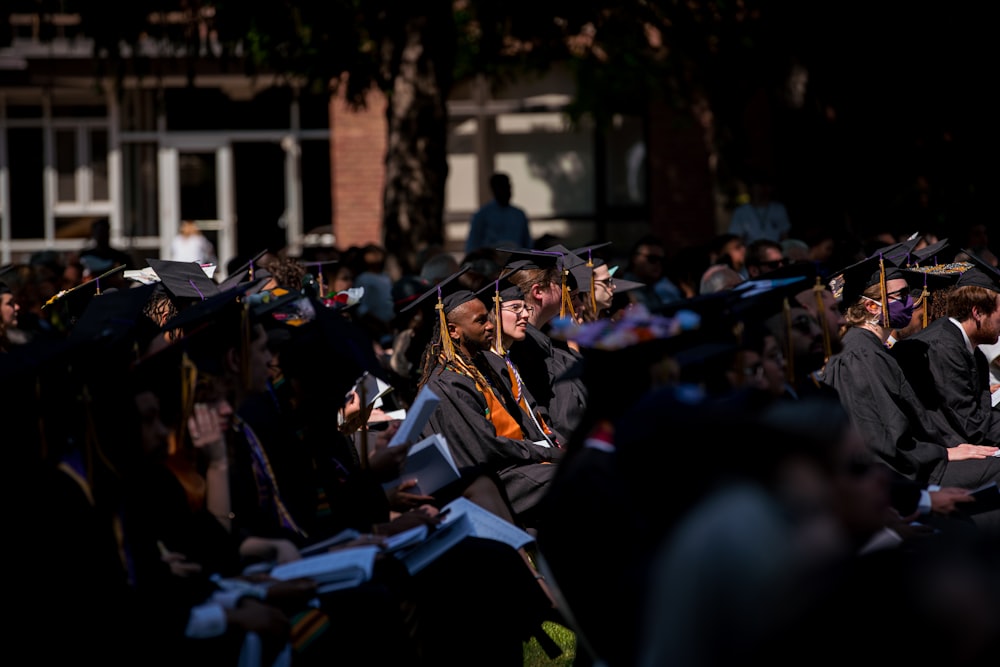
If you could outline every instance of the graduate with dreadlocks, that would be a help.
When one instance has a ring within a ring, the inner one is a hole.
[[[464,269],[446,279],[414,301],[408,309],[437,296],[436,313],[437,326],[424,353],[420,388],[426,386],[440,398],[440,403],[427,425],[424,435],[439,433],[446,438],[458,467],[484,465],[499,475],[518,522],[528,528],[533,527],[537,507],[546,492],[562,450],[552,444],[519,407],[499,376],[492,370],[483,357],[493,342],[494,328],[485,305],[472,291],[463,288],[458,278]]]

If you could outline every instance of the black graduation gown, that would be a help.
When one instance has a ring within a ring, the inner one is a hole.
[[[992,408],[989,381],[988,361],[977,346],[971,352],[959,327],[947,318],[939,318],[917,333],[896,343],[891,350],[928,412],[928,416],[937,428],[951,438],[953,444],[965,443],[995,445],[1000,441],[1000,414]]]
[[[523,411],[520,405],[514,400],[514,388],[505,359],[497,354],[490,352],[483,355],[484,360],[494,372],[496,377],[505,390],[510,394],[509,398],[510,404],[508,409],[512,410],[515,405]],[[517,372],[521,376],[525,400],[527,404],[533,411],[535,415],[540,416],[551,432],[550,437],[557,443],[565,444],[568,440],[552,427],[552,420],[545,409],[540,406],[525,382],[520,369],[515,365]],[[530,421],[531,415],[525,415],[522,421]],[[541,427],[540,423],[536,425]]]
[[[488,417],[488,406],[486,400],[471,378],[452,370],[439,368],[433,372],[426,384],[441,400],[424,430],[424,437],[438,432],[446,438],[459,468],[483,465],[499,474],[512,507],[520,520],[530,525],[530,516],[546,493],[556,467],[551,463],[561,457],[562,450],[554,447],[544,447],[533,443],[544,439],[532,424],[522,424],[527,437],[520,440],[498,436],[495,427]]]
[[[844,335],[842,351],[830,359],[822,374],[823,381],[837,389],[841,401],[868,444],[881,460],[903,476],[920,482],[967,488],[974,488],[1000,478],[1000,458],[977,459],[948,462],[946,439],[927,418],[925,408],[894,357],[874,334],[863,329],[852,328]]]
[[[582,380],[580,365],[583,358],[563,344],[557,344],[544,332],[529,324],[527,328],[527,337],[511,348],[510,356],[520,371],[525,384],[540,406],[549,415],[551,427],[568,441],[581,421],[586,407],[587,390]]]
[[[840,400],[868,445],[885,464],[905,477],[925,483],[941,483],[947,464],[947,453],[940,434],[923,419],[924,409],[898,364],[882,341],[874,333],[858,328],[851,328],[844,334],[842,351],[829,359],[821,375],[821,380],[837,390]]]

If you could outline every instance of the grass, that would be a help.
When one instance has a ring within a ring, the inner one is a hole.
[[[561,625],[551,622],[545,622],[542,627],[558,645],[563,649],[563,653],[555,659],[550,659],[535,638],[525,643],[523,667],[568,667],[573,664],[576,654],[576,643],[575,634],[569,629]]]

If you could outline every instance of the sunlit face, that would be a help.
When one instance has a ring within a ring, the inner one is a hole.
[[[974,338],[973,342],[977,344],[985,344],[990,345],[995,344],[1000,336],[1000,294],[996,294],[996,307],[992,314],[980,314],[977,328],[970,339]]]
[[[490,319],[485,305],[476,298],[457,307],[448,314],[448,328],[449,334],[465,352],[471,355],[489,349],[492,343],[495,328]]]
[[[504,347],[509,347],[512,343],[523,340],[527,334],[527,326],[530,316],[534,309],[526,304],[522,299],[503,302],[500,308]]]
[[[611,309],[615,288],[613,279],[606,264],[602,264],[594,268],[594,298],[599,310]]]
[[[17,326],[19,306],[15,301],[12,293],[4,293],[0,295],[0,322],[3,326],[12,328]]]

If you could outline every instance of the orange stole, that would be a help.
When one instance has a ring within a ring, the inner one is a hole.
[[[498,436],[519,440],[524,439],[524,434],[516,420],[511,416],[502,402],[489,387],[483,388],[478,381],[475,385],[487,402],[487,417],[494,426]]]

